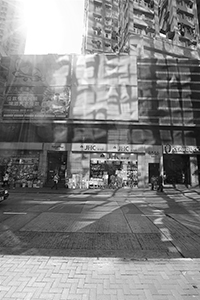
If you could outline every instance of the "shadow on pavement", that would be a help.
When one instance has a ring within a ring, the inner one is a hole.
[[[129,190],[125,191],[117,190],[110,193],[106,191],[96,191],[96,195],[89,195],[84,198],[74,195],[70,196],[60,193],[55,200],[45,198],[44,200],[16,203],[27,210],[26,214],[1,214],[0,223],[0,254],[29,255],[66,256],[103,257],[115,257],[137,259],[166,258],[175,258],[186,257],[195,258],[200,257],[200,207],[198,199],[187,197],[185,193],[176,190],[168,189],[163,193],[147,190]],[[7,205],[2,203],[4,208]]]

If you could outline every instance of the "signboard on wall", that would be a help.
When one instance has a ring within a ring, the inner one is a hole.
[[[166,154],[200,154],[200,146],[190,146],[174,145],[168,144],[163,146],[163,153]]]
[[[24,55],[22,56],[12,56],[10,59],[9,74],[4,95],[3,116],[5,118],[32,118],[36,117],[49,118],[60,117],[66,118],[68,114],[71,96],[70,82],[71,68],[71,56],[67,55],[36,55],[38,56],[30,55]]]
[[[76,152],[105,152],[124,153],[145,153],[145,149],[144,145],[131,145],[119,144],[121,145],[115,144],[97,144],[85,143],[79,144],[74,143],[73,145],[72,143],[72,151]]]

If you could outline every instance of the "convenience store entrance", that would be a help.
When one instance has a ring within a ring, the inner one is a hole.
[[[138,183],[138,173],[137,154],[117,154],[103,153],[101,154],[92,154],[90,162],[90,185],[105,186],[110,186],[114,174],[115,179],[118,183],[118,187],[137,187]]]

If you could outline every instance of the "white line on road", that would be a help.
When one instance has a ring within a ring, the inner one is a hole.
[[[3,214],[15,214],[24,215],[28,213],[24,212],[3,212]]]

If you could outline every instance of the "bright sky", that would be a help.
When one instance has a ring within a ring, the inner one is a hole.
[[[27,38],[25,54],[41,54],[56,53],[60,54],[71,53],[81,53],[81,49],[83,30],[84,4],[84,0],[24,0],[25,4],[25,15],[27,26]]]

